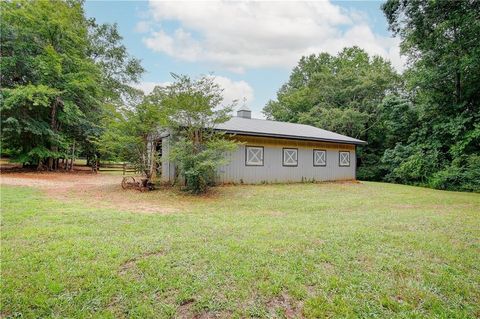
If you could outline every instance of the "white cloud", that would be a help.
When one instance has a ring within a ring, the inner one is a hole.
[[[156,86],[166,86],[172,83],[170,82],[155,82],[143,81],[145,82],[141,82],[134,84],[132,84],[133,87],[142,91],[146,94],[150,94]]]
[[[147,47],[152,48],[157,51],[156,48],[162,48],[161,51],[169,55],[174,56],[179,59],[192,62],[198,60],[201,50],[199,43],[193,39],[189,32],[185,32],[182,28],[177,28],[171,36],[162,30],[151,33],[151,37],[144,40]]]
[[[246,82],[242,80],[240,81],[234,81],[229,78],[220,76],[214,76],[215,80],[224,91],[223,92],[224,101],[222,102],[226,105],[232,104],[236,99],[238,107],[244,103],[244,99],[247,105],[251,104],[254,98],[254,91],[252,87]]]
[[[137,23],[135,27],[135,32],[142,33],[146,33],[150,31],[151,30],[150,23],[150,22],[142,20]]]
[[[335,54],[346,46],[358,45],[371,54],[377,54],[389,59],[397,69],[401,69],[403,64],[399,55],[398,40],[374,34],[365,17],[357,12],[344,10],[328,1],[315,2],[172,2],[150,1],[152,22],[156,24],[157,29],[148,33],[144,40],[145,45],[155,51],[164,53],[184,61],[203,61],[216,64],[232,71],[241,72],[248,68],[273,67],[283,67],[290,68],[295,65],[302,55],[324,51]],[[167,31],[159,25],[173,21],[181,25],[173,31]]]
[[[221,76],[213,76],[216,82],[223,90],[224,104],[228,105],[232,104],[234,100],[237,100],[237,103],[240,107],[245,99],[247,105],[251,104],[254,99],[254,91],[252,87],[246,82],[242,80],[238,81],[234,81],[229,78]],[[137,84],[133,84],[133,88],[134,87],[141,90],[146,94],[151,93],[156,86],[162,86],[164,87],[172,83],[170,82],[153,82],[145,81]]]

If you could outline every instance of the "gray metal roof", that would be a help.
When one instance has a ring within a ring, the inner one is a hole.
[[[216,129],[229,133],[233,133],[243,135],[259,136],[285,138],[290,139],[320,141],[354,144],[367,144],[366,142],[361,140],[350,137],[329,131],[308,125],[259,119],[250,119],[238,117],[233,117],[228,121],[218,125]]]

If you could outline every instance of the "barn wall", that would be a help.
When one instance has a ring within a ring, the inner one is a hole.
[[[218,182],[223,183],[258,183],[267,182],[271,183],[280,182],[298,182],[308,180],[322,181],[349,180],[355,179],[356,175],[356,161],[355,146],[348,144],[327,143],[317,142],[288,140],[284,139],[267,138],[240,136],[234,138],[241,143],[236,151],[229,154],[230,163],[220,168],[218,172]],[[245,166],[245,146],[264,146],[264,166]],[[282,162],[283,147],[294,148],[298,148],[298,166],[294,167],[283,167]],[[313,149],[325,149],[327,152],[327,162],[325,167],[319,167],[313,166]],[[339,167],[339,151],[350,151],[350,167]]]
[[[174,163],[171,162],[164,159],[168,158],[169,152],[169,147],[170,137],[165,137],[163,138],[162,139],[162,172],[161,181],[164,182],[173,182],[174,180],[175,172],[175,168]]]

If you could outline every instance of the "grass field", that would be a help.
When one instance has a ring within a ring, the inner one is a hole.
[[[123,200],[170,208],[156,211],[116,204],[117,200],[102,206],[99,198],[69,191],[63,196],[56,196],[40,187],[1,185],[2,218],[1,241],[1,317],[37,318],[41,317],[168,318],[259,317],[292,318],[357,317],[372,318],[472,318],[480,316],[480,194],[447,192],[405,186],[377,183],[311,184],[220,187],[207,196],[195,198],[165,189],[149,193],[125,192],[113,185],[108,191],[119,194]]]

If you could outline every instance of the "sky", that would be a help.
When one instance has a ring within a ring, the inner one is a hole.
[[[399,52],[399,39],[392,38],[387,28],[387,22],[380,8],[381,2],[374,1],[260,2],[223,2],[108,1],[86,1],[85,6],[86,16],[95,18],[98,23],[116,23],[129,53],[139,59],[146,71],[140,83],[134,85],[149,94],[155,85],[165,85],[172,81],[171,73],[190,75],[192,78],[211,73],[224,90],[225,104],[238,99],[238,108],[245,102],[252,109],[253,117],[263,118],[261,111],[268,101],[275,98],[278,90],[288,79],[292,69],[303,55],[323,53],[337,54],[343,47],[356,45],[364,49],[370,54],[377,54],[391,61],[393,66],[401,72],[405,63]]]

